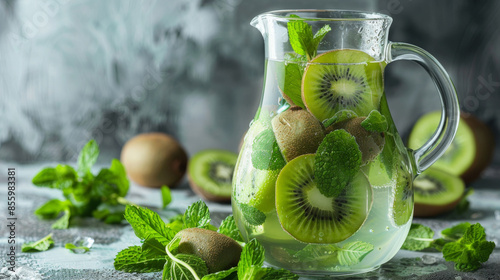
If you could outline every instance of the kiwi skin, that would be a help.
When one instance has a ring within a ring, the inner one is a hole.
[[[467,183],[470,183],[479,178],[481,174],[488,166],[492,162],[495,146],[495,140],[493,134],[491,130],[487,125],[472,114],[461,112],[461,121],[465,122],[473,132],[476,144],[476,156],[471,166],[463,173],[459,176]]]
[[[279,148],[287,162],[299,156],[305,154],[315,153],[322,141],[325,135],[324,127],[314,116],[307,111],[297,106],[293,106],[278,115],[272,119],[272,126]]]
[[[171,188],[175,187],[179,184],[186,172],[188,159],[187,153],[180,143],[171,136],[164,133],[156,132],[140,134],[128,140],[122,149],[120,159],[125,168],[130,179],[141,186],[156,188],[166,185]]]
[[[213,273],[231,268],[237,266],[239,261],[242,250],[242,248],[236,241],[225,235],[214,231],[200,228],[188,228],[180,231],[176,236],[181,238],[178,248],[179,253],[196,255],[205,261],[209,273]]]
[[[383,149],[385,142],[385,137],[384,133],[372,132],[368,131],[361,126],[361,122],[367,118],[365,117],[358,117],[338,123],[336,123],[326,128],[326,132],[329,133],[337,129],[344,129],[348,132],[355,137],[357,143],[362,153],[362,163],[365,164],[373,160]]]
[[[195,182],[188,173],[188,176],[187,174],[189,184],[194,193],[200,196],[205,200],[216,202],[221,202],[223,203],[232,201],[230,196],[223,196],[215,195],[205,190],[196,184]]]

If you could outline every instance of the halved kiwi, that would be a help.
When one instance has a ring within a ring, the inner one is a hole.
[[[403,164],[399,164],[397,171],[396,185],[393,192],[392,213],[393,220],[396,226],[400,226],[404,225],[409,221],[412,216],[413,212],[413,187],[411,175],[407,169]]]
[[[465,185],[461,178],[435,167],[430,167],[421,174],[415,179],[413,184],[414,190],[414,197],[415,203],[414,216],[419,217],[425,217],[438,215],[454,209],[464,195]]]
[[[232,189],[232,179],[237,157],[235,153],[223,150],[210,150],[212,149],[199,152],[192,157],[188,166],[188,177],[190,185],[193,191],[207,200],[216,201],[230,201]]]
[[[492,159],[494,147],[494,138],[492,132],[485,124],[475,117],[469,114],[462,113],[456,135],[451,145],[441,157],[432,165],[454,175],[460,176],[467,184],[478,178],[483,170],[488,166]],[[441,113],[438,111],[427,114],[421,117],[415,124],[410,134],[408,142],[409,148],[415,149],[421,147],[430,137],[437,127],[440,120]]]
[[[281,170],[276,183],[276,207],[279,220],[283,229],[299,241],[310,243],[337,243],[350,237],[363,225],[371,208],[373,197],[373,192],[369,182],[365,175],[360,171],[340,195],[329,198],[321,194],[314,179],[314,169],[315,155],[307,154],[298,157],[291,161]]]
[[[312,115],[308,111],[304,110],[299,107],[292,107],[281,113],[272,119],[272,126],[277,143],[281,152],[287,161],[289,161],[303,154],[315,153],[318,147],[321,143],[325,135],[323,125]]]
[[[322,121],[335,115],[336,112],[346,109],[351,110],[360,116],[366,116],[374,109],[378,109],[383,90],[383,75],[382,71],[383,67],[367,54],[358,50],[344,49],[330,51],[319,55],[309,62],[304,73],[302,81],[302,98],[307,109],[318,119]]]

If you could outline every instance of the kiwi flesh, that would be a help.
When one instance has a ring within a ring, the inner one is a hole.
[[[465,113],[461,113],[459,125],[454,140],[445,152],[433,165],[433,166],[455,175],[460,176],[467,184],[477,179],[490,163],[494,153],[494,138],[491,129],[485,124],[473,115]],[[409,136],[408,145],[412,149],[416,149],[422,146],[430,137],[437,127],[440,120],[441,113],[438,111],[431,112],[421,117],[415,124]]]
[[[156,132],[154,133],[145,133],[137,135],[126,142],[121,152],[120,159],[126,170],[128,177],[136,183],[142,186],[154,188],[159,188],[165,184],[171,188],[175,187],[180,183],[186,172],[188,157],[185,150],[179,142],[171,136],[164,133]]]
[[[289,162],[281,171],[276,182],[276,210],[282,228],[298,241],[309,243],[317,243],[324,244],[340,242],[352,236],[364,223],[370,210],[373,199],[373,192],[369,182],[365,175],[360,171],[340,195],[329,198],[321,194],[315,183],[314,170],[315,154],[306,154],[298,157]]]
[[[383,90],[382,82],[383,78],[382,72],[382,68],[379,63],[374,62],[375,59],[363,52],[358,50],[343,49],[330,51],[319,55],[309,62],[304,73],[302,81],[302,99],[306,107],[315,117],[321,121],[330,118],[335,115],[338,111],[347,109],[353,111],[360,116],[367,116],[374,109],[379,108],[380,100]]]
[[[275,184],[280,170],[260,170],[256,169],[252,172],[246,172],[242,185],[235,194],[235,200],[239,203],[244,203],[254,207],[264,213],[267,213],[275,209]]]
[[[357,117],[349,120],[334,124],[326,128],[326,132],[328,133],[337,129],[344,129],[348,132],[353,136],[354,136],[362,154],[362,164],[364,165],[375,159],[380,153],[383,149],[385,142],[385,133],[367,131],[366,129],[361,126],[361,124],[367,117]]]
[[[404,164],[400,163],[397,168],[396,172],[396,185],[393,192],[392,213],[393,220],[396,226],[401,226],[407,224],[412,216],[413,212],[413,181],[410,173]]]
[[[463,197],[465,189],[465,185],[461,178],[435,167],[430,167],[415,178],[413,185],[415,205],[414,212],[414,217],[424,217],[435,216],[453,210]]]
[[[272,126],[276,139],[277,143],[282,154],[286,161],[292,160],[298,156],[311,153],[315,153],[318,147],[321,143],[325,135],[324,128],[322,124],[312,115],[307,111],[295,106],[281,113],[272,119]]]
[[[210,149],[201,151],[194,155],[191,159],[188,166],[188,177],[190,186],[193,191],[207,200],[213,201],[226,202],[230,201],[232,190],[232,179],[237,158],[236,154],[232,152],[223,150],[214,150]]]
[[[205,261],[209,273],[214,273],[220,271],[229,269],[238,265],[238,264],[242,250],[241,246],[233,239],[223,234],[210,230],[199,228],[188,228],[180,231],[176,236],[180,238],[178,249],[179,253],[196,255]]]

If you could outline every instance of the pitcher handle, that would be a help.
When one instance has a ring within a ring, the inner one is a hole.
[[[399,60],[410,60],[419,63],[429,74],[436,85],[439,93],[442,107],[441,114],[441,118],[437,129],[428,141],[419,148],[413,151],[416,176],[432,165],[446,150],[451,143],[457,130],[460,116],[459,104],[455,88],[448,74],[439,62],[430,54],[426,51],[416,46],[410,44],[397,42],[389,42],[386,52],[387,61],[388,63]]]

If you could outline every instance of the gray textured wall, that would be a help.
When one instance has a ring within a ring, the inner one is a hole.
[[[384,12],[394,18],[389,39],[419,45],[436,56],[449,72],[456,85],[463,110],[473,112],[493,127],[499,127],[500,119],[499,100],[500,78],[498,64],[500,44],[498,34],[500,1],[444,0],[440,1],[422,0],[291,1],[195,0],[142,1],[124,0],[1,0],[0,11],[0,160],[24,162],[73,160],[84,143],[93,138],[97,140],[103,153],[102,162],[119,156],[122,145],[135,134],[150,131],[164,131],[180,139],[190,154],[206,148],[224,148],[236,151],[240,139],[256,110],[260,99],[264,61],[263,42],[260,34],[248,24],[252,17],[267,10],[290,8],[336,8]],[[437,107],[438,99],[434,85],[421,67],[409,62],[399,62],[388,67],[386,75],[386,89],[391,109],[401,133],[405,134],[418,116]]]

